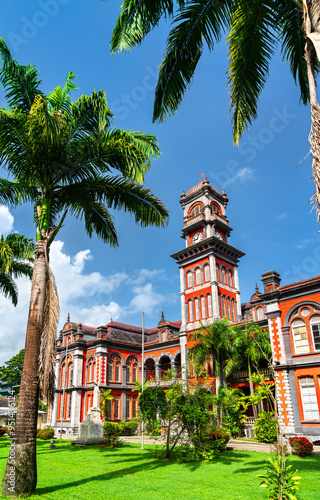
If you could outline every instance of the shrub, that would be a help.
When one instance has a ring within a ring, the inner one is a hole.
[[[310,455],[313,451],[313,444],[307,439],[303,437],[291,437],[293,438],[289,438],[289,443],[293,451],[300,457],[304,457]]]
[[[106,436],[106,439],[104,444],[98,446],[98,448],[108,448],[106,447],[113,448],[118,448],[123,446],[123,441],[120,440],[118,436],[114,435],[110,436]]]
[[[128,421],[124,424],[122,434],[120,435],[127,436],[131,436],[135,434],[138,428],[139,424],[140,423],[136,420],[130,420],[132,421]]]
[[[105,421],[104,424],[104,436],[113,435],[118,435],[120,434],[119,430],[119,426],[118,423],[109,421]]]
[[[222,427],[217,427],[217,428],[204,431],[200,431],[197,436],[194,436],[193,443],[198,452],[205,458],[217,452],[221,452],[226,450],[228,441],[229,441],[230,437],[228,430]]]
[[[273,413],[262,410],[259,416],[254,425],[254,429],[256,438],[259,442],[270,443],[274,443],[277,439],[277,431],[276,422],[273,417]]]
[[[4,427],[0,427],[0,436],[2,436],[7,433],[7,429]]]
[[[41,439],[46,440],[52,439],[54,436],[54,430],[55,429],[47,427],[49,428],[39,429],[37,431],[37,438]]]
[[[121,422],[117,422],[105,421],[104,424],[104,436],[114,435],[115,436],[121,436],[119,435],[129,436],[134,435],[137,429],[139,424],[137,420],[134,420],[126,422],[123,419]]]

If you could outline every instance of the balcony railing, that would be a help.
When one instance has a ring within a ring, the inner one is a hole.
[[[244,370],[242,371],[234,372],[232,376],[234,379],[241,378],[248,378],[249,376],[249,375],[248,371]],[[270,368],[262,368],[258,370],[260,374],[266,376],[271,376],[272,374],[272,372]]]

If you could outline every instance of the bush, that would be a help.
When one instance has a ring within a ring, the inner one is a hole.
[[[289,438],[289,443],[292,449],[299,457],[303,457],[311,455],[313,451],[313,444],[307,439],[303,437],[292,437],[294,438]]]
[[[277,438],[277,431],[276,422],[273,417],[273,413],[262,410],[259,416],[254,425],[255,436],[258,442],[268,443],[272,443],[276,442]]]
[[[53,439],[54,435],[54,430],[55,429],[47,427],[49,428],[39,429],[37,431],[37,438],[45,440]]]
[[[123,446],[123,441],[120,440],[118,436],[113,435],[111,436],[106,436],[106,439],[105,444],[99,445],[98,448],[102,448],[106,447],[113,448],[118,448]]]
[[[204,431],[200,431],[197,436],[194,437],[193,442],[194,446],[201,455],[206,458],[210,454],[225,451],[230,437],[228,430],[222,427],[217,427],[217,428]]]
[[[135,434],[138,428],[139,424],[140,423],[136,420],[130,420],[132,421],[128,421],[124,424],[122,434],[120,435],[127,436],[131,436]]]
[[[0,427],[0,436],[2,436],[7,433],[7,429],[4,427]]]
[[[126,422],[123,419],[121,422],[117,422],[105,421],[104,424],[104,436],[108,436],[112,435],[117,436],[123,435],[126,436],[130,436],[134,435],[137,429],[139,424],[137,420],[134,420]]]

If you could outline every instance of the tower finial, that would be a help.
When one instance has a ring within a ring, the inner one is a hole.
[[[204,173],[201,173],[201,180],[203,183],[204,177]]]
[[[258,293],[259,291],[258,286],[256,281],[255,283],[255,292]]]
[[[70,313],[68,313],[67,318],[67,323],[70,323]]]

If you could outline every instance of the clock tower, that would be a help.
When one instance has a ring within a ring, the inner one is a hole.
[[[184,214],[184,226],[182,230],[182,237],[185,242],[185,248],[173,254],[172,257],[177,261],[180,271],[180,287],[182,322],[180,331],[182,362],[185,361],[188,333],[197,330],[203,325],[210,325],[216,320],[224,317],[233,322],[239,321],[241,317],[241,309],[238,273],[238,261],[245,254],[229,244],[229,237],[232,229],[226,216],[226,209],[228,200],[224,191],[220,192],[210,185],[203,173],[201,182],[186,193],[182,192],[180,201]]]

